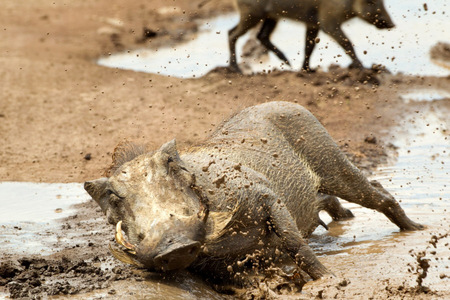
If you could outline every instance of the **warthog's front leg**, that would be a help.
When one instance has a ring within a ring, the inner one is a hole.
[[[284,248],[299,266],[299,267],[315,280],[320,278],[327,274],[331,274],[326,267],[322,265],[312,250],[303,238],[297,227],[295,222],[290,213],[282,201],[276,201],[271,205],[270,214],[271,222],[274,228],[273,229],[277,235],[281,238]]]
[[[351,42],[345,34],[341,29],[340,27],[336,27],[336,24],[328,22],[322,25],[322,29],[328,34],[345,50],[346,54],[348,54],[352,60],[352,62],[348,68],[363,69],[363,65],[362,64],[356,55],[354,48]]]

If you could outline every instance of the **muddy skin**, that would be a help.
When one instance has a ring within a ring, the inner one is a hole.
[[[408,218],[396,200],[377,182],[369,182],[356,167],[352,165],[313,115],[301,106],[286,102],[270,102],[243,110],[223,124],[208,140],[181,153],[177,151],[175,141],[168,142],[155,152],[143,153],[130,161],[117,166],[113,176],[85,183],[85,188],[99,205],[111,224],[116,224],[116,239],[122,249],[112,249],[113,254],[122,261],[156,271],[165,271],[190,267],[205,270],[210,261],[216,270],[220,265],[230,273],[234,272],[233,267],[227,264],[266,249],[279,249],[290,256],[297,266],[313,279],[318,279],[330,273],[318,260],[305,240],[321,222],[318,216],[319,210],[326,209],[335,220],[352,217],[351,213],[341,207],[335,196],[381,212],[402,230],[415,230],[424,228]],[[129,240],[123,236],[123,228]]]
[[[343,1],[323,0],[308,0],[304,1],[286,0],[279,1],[269,0],[258,1],[248,0],[235,0],[240,16],[240,23],[229,31],[229,38],[230,60],[229,69],[235,72],[240,72],[236,55],[236,41],[249,30],[263,21],[262,26],[257,36],[262,45],[268,50],[274,52],[280,60],[290,65],[289,61],[280,49],[271,43],[270,36],[274,30],[279,19],[288,18],[306,23],[305,59],[301,69],[308,72],[312,71],[309,66],[310,58],[315,46],[319,30],[323,31],[332,37],[346,52],[352,60],[350,68],[362,69],[363,65],[357,57],[351,42],[341,29],[343,23],[355,17],[360,18],[380,29],[389,29],[395,26],[385,8],[382,0],[371,1],[365,0],[347,0]]]

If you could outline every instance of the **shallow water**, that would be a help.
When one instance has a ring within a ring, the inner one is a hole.
[[[428,10],[424,11],[423,2],[419,0],[403,1],[388,0],[384,2],[396,26],[393,30],[379,30],[363,21],[356,18],[344,24],[343,29],[349,38],[355,45],[355,52],[366,68],[374,64],[384,64],[391,72],[418,75],[427,75],[446,76],[450,74],[450,70],[433,63],[430,58],[429,51],[437,42],[450,42],[450,31],[449,4],[447,0],[436,0],[428,4]],[[98,59],[98,64],[105,66],[186,78],[202,76],[218,66],[226,66],[229,57],[228,46],[228,30],[236,25],[239,19],[237,13],[205,21],[200,26],[199,34],[191,41],[171,47],[163,47],[155,50],[145,49],[116,54]],[[303,62],[304,51],[305,25],[285,19],[279,23],[271,38],[272,42],[280,48],[290,60],[294,70],[299,70]],[[349,65],[351,61],[342,48],[327,35],[320,31],[319,38],[321,39],[311,57],[311,66],[327,69],[330,64]],[[275,69],[292,69],[284,64],[271,52],[269,57],[257,57],[246,61],[248,72],[259,72]],[[237,54],[240,58],[245,43],[251,35],[256,35],[254,31],[240,38],[237,44]]]
[[[89,195],[84,191],[82,184],[78,183],[41,183],[19,182],[0,182],[0,199],[1,203],[0,218],[0,228],[2,228],[2,241],[1,250],[6,253],[39,254],[45,255],[53,253],[57,251],[52,245],[56,242],[58,237],[54,233],[60,225],[57,220],[65,218],[76,213],[72,205],[84,202],[90,199]]]
[[[437,90],[423,89],[414,89],[409,92],[401,95],[401,97],[404,101],[405,103],[416,102],[433,101],[438,100],[442,100],[450,98],[450,92],[444,90],[440,90],[436,89]]]
[[[403,119],[397,127],[391,128],[388,135],[393,143],[398,147],[398,156],[395,163],[379,167],[371,179],[377,180],[398,200],[408,216],[413,220],[427,226],[426,230],[414,232],[402,232],[382,214],[344,201],[344,206],[352,210],[356,217],[347,221],[331,222],[329,232],[319,227],[311,239],[311,246],[324,259],[330,262],[331,268],[337,264],[343,268],[351,268],[354,263],[362,266],[372,260],[374,265],[370,266],[374,275],[377,271],[386,278],[399,278],[403,281],[411,280],[410,287],[416,284],[405,270],[415,263],[410,252],[428,251],[426,257],[431,259],[432,269],[425,281],[426,285],[438,291],[448,291],[448,286],[440,276],[450,273],[450,237],[444,238],[436,248],[431,247],[429,241],[432,235],[450,234],[450,122],[448,105],[441,105],[445,101],[450,101],[449,97],[443,99],[433,91],[421,90],[423,98],[416,97],[409,105],[414,105],[416,113]],[[390,255],[397,258],[389,270],[381,268],[375,263],[376,259],[386,261]],[[321,213],[321,217],[328,223],[332,219],[325,213]],[[348,260],[341,257],[343,256],[349,256]],[[344,262],[350,265],[343,267]],[[367,277],[367,273],[359,277]],[[435,250],[437,254],[430,255]],[[407,101],[408,97],[402,97]]]
[[[47,223],[60,218],[64,218],[75,213],[71,205],[90,199],[84,190],[82,184],[78,183],[69,183],[65,184],[55,183],[11,182],[0,182],[0,197],[2,200],[2,209],[0,212],[0,219],[3,224],[26,222],[32,220],[38,223]],[[29,209],[31,205],[33,209]]]

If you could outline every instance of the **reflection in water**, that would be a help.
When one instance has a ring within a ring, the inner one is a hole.
[[[448,0],[436,0],[428,4],[428,11],[423,10],[423,1],[418,0],[406,1],[385,1],[386,6],[397,26],[391,30],[378,30],[374,26],[356,18],[344,24],[343,29],[355,46],[356,53],[366,68],[374,64],[383,64],[391,71],[395,73],[401,72],[409,74],[432,75],[445,76],[450,74],[450,70],[446,69],[434,64],[431,60],[429,52],[432,47],[439,42],[450,40],[448,10]],[[137,50],[113,55],[99,59],[98,64],[105,66],[186,78],[203,76],[211,70],[218,66],[226,66],[229,57],[228,46],[228,30],[236,25],[240,19],[236,14],[216,18],[206,22],[200,26],[199,34],[191,41],[171,47],[161,48],[156,50],[148,49]],[[288,20],[280,21],[271,37],[272,42],[280,48],[290,60],[294,70],[299,70],[303,62],[304,52],[305,26],[301,23]],[[326,69],[331,64],[347,66],[351,61],[342,48],[326,34],[321,31],[319,35],[320,41],[311,57],[311,66],[314,68],[319,66]],[[271,52],[268,59],[257,57],[248,61],[251,71],[260,72],[276,68],[290,70]],[[253,33],[249,32],[237,41],[237,55],[241,57],[244,44]]]

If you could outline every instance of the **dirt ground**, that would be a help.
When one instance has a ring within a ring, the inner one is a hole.
[[[366,73],[334,67],[328,73],[299,74],[292,72],[277,72],[245,76],[218,70],[198,79],[184,79],[106,68],[94,64],[97,57],[126,49],[153,47],[179,42],[195,34],[196,28],[193,20],[232,11],[231,1],[222,1],[199,8],[200,0],[161,0],[109,1],[105,0],[79,1],[36,0],[32,1],[2,0],[0,14],[0,181],[64,182],[82,182],[99,177],[110,163],[112,150],[120,141],[131,140],[154,148],[175,137],[181,148],[202,140],[223,120],[236,110],[252,105],[274,100],[292,101],[305,106],[318,118],[354,163],[369,173],[377,165],[395,155],[395,149],[385,141],[387,131],[405,113],[412,110],[400,100],[400,94],[413,88],[431,88],[449,90],[450,78],[414,77],[374,71],[369,79]],[[122,295],[112,287],[117,280],[139,285],[148,275],[113,261],[108,253],[107,242],[113,240],[113,233],[94,204],[90,202],[80,207],[80,213],[62,224],[60,235],[76,233],[81,245],[75,242],[62,251],[47,257],[17,257],[1,252],[0,291],[9,291],[13,297],[72,294],[107,288],[109,297]],[[347,285],[340,280],[337,298],[396,297],[432,299],[441,296],[408,291],[374,280],[373,286],[354,286],[343,293]],[[68,284],[46,284],[42,277],[63,278]],[[310,292],[320,298],[330,296],[320,288]]]

